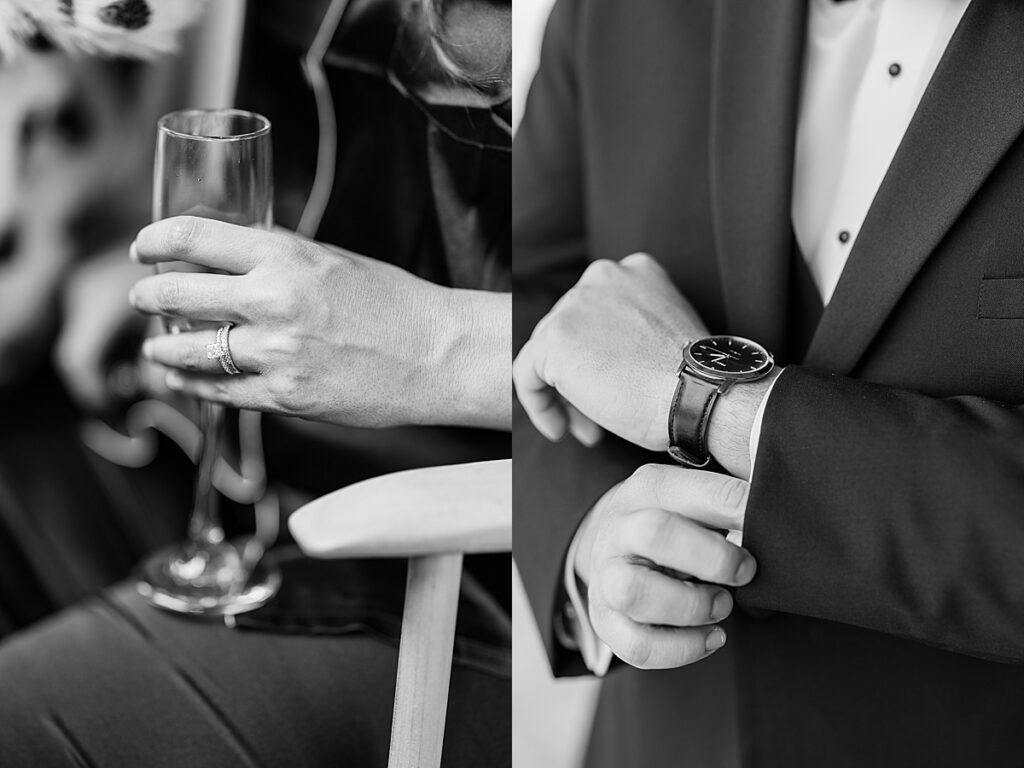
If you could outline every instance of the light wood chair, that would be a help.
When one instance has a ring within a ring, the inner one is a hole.
[[[343,488],[305,505],[288,519],[292,534],[307,555],[317,558],[360,557],[410,557],[400,645],[388,768],[439,768],[441,759],[463,558],[466,553],[510,551],[512,542],[511,459],[411,470],[378,477]]]

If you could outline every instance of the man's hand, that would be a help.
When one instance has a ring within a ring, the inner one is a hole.
[[[587,445],[597,441],[602,428],[651,451],[668,449],[667,421],[683,347],[690,340],[707,335],[706,327],[688,301],[677,290],[666,272],[649,254],[637,253],[616,262],[603,260],[592,263],[575,286],[563,296],[539,324],[513,364],[513,375],[519,399],[538,430],[551,440],[560,439],[567,430]]]
[[[729,476],[678,467],[651,464],[641,467],[630,477],[606,493],[586,517],[580,529],[574,568],[587,587],[589,614],[594,630],[619,658],[636,667],[647,669],[677,667],[701,660],[725,644],[725,631],[714,625],[730,615],[734,599],[723,586],[743,586],[752,580],[757,564],[749,552],[726,541],[718,529],[742,530],[749,483]]]

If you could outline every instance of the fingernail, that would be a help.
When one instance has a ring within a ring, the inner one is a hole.
[[[727,617],[731,611],[732,601],[731,595],[725,591],[721,591],[714,597],[711,610],[710,619],[714,622],[720,621]]]
[[[737,568],[735,576],[736,582],[740,584],[746,584],[753,578],[756,568],[756,562],[753,557],[747,556]]]
[[[135,307],[137,306],[135,293],[134,288],[129,290],[128,297],[128,301],[131,307]]]
[[[152,347],[153,345],[151,339],[146,339],[142,344],[141,348],[141,352],[142,356],[148,359],[152,357]]]
[[[567,431],[564,426],[555,426],[545,425],[543,426],[538,426],[537,429],[548,441],[557,443],[563,439]]]
[[[128,253],[130,260],[137,263],[140,261],[138,256],[136,243],[134,240],[129,247]]]
[[[706,642],[706,652],[711,653],[718,650],[725,644],[726,638],[725,632],[720,627],[716,627],[707,635]]]
[[[182,377],[176,372],[169,372],[165,378],[165,383],[168,388],[172,390],[180,390],[184,384]]]

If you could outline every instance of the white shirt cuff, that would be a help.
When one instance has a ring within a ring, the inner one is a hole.
[[[571,604],[571,612],[567,610],[564,618],[567,630],[572,636],[588,670],[596,676],[601,677],[606,675],[614,655],[612,651],[597,635],[590,620],[587,602],[580,593],[574,567],[575,555],[580,543],[580,536],[578,530],[570,545],[564,567],[564,585]]]
[[[778,381],[784,374],[784,370],[771,382],[760,404],[752,425],[749,443],[749,451],[751,468],[748,480],[752,482],[765,411],[773,389]],[[742,547],[743,531],[731,530],[727,536],[727,541]]]

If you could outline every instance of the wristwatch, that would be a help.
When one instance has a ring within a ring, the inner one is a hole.
[[[690,341],[683,350],[683,358],[677,372],[678,382],[670,409],[668,427],[670,444],[667,452],[679,463],[694,468],[706,467],[712,461],[707,446],[707,430],[715,403],[734,383],[751,382],[764,378],[775,367],[772,355],[759,344],[744,338],[728,335],[717,335]]]

